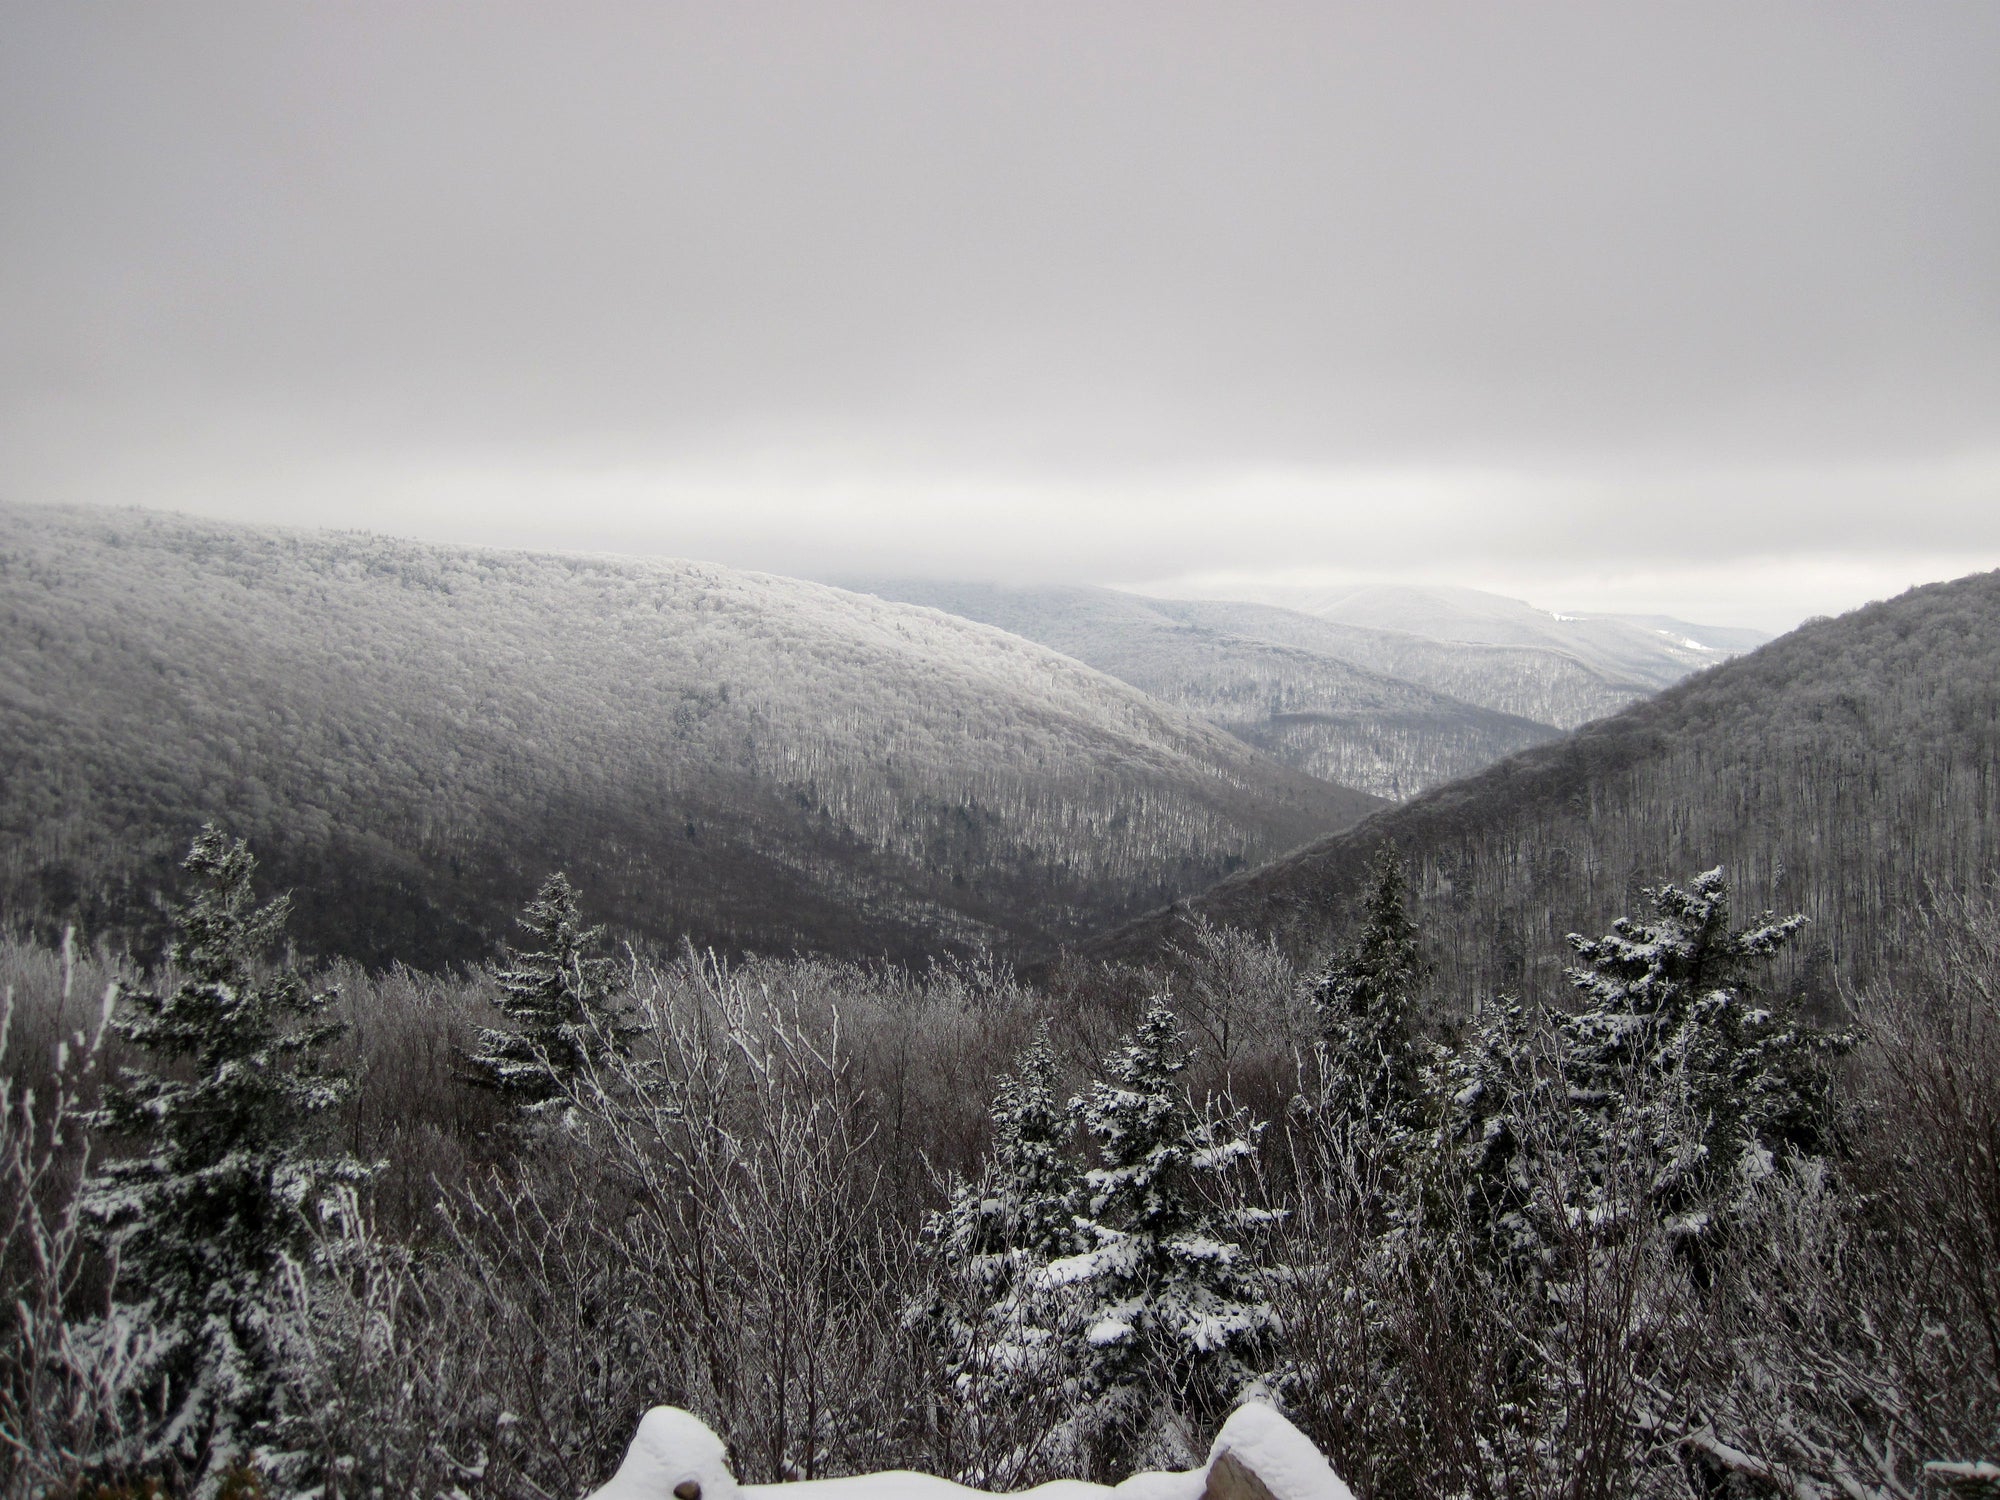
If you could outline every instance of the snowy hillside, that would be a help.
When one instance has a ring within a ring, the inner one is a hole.
[[[1440,639],[1407,631],[1346,624],[1275,605],[1232,601],[1149,599],[1148,607],[1185,623],[1230,634],[1310,650],[1498,712],[1566,730],[1615,712],[1655,690],[1654,686],[1594,667],[1563,649]]]
[[[1556,737],[1550,725],[1468,702],[1395,674],[1384,673],[1310,637],[1321,622],[1294,614],[1299,629],[1288,639],[1252,621],[1244,629],[1204,605],[1147,599],[1108,589],[1056,586],[1017,587],[913,580],[875,580],[853,585],[879,597],[915,603],[993,625],[1064,653],[1213,722],[1292,766],[1328,780],[1397,800],[1470,773],[1509,753]]]
[[[146,513],[0,507],[0,744],[10,769],[0,801],[8,857],[0,881],[9,920],[80,916],[91,929],[141,916],[196,826],[213,817],[254,842],[278,884],[312,884],[342,909],[300,909],[295,928],[310,945],[370,958],[433,962],[484,953],[549,869],[568,868],[595,914],[653,937],[785,950],[929,952],[941,943],[1043,944],[1183,893],[1352,822],[1378,804],[1272,762],[1212,726],[1049,650],[979,625],[797,581],[692,563],[433,547],[360,534],[288,533]]]
[[[1290,609],[1342,625],[1397,632],[1435,641],[1475,645],[1525,647],[1564,654],[1612,683],[1629,683],[1646,692],[1664,688],[1695,671],[1717,664],[1769,640],[1768,634],[1740,627],[1704,626],[1657,616],[1563,614],[1480,590],[1439,586],[1367,585],[1326,588],[1269,587],[1231,590],[1231,597]]]

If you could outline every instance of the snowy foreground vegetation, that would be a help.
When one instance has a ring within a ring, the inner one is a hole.
[[[615,950],[552,876],[503,963],[461,976],[298,970],[280,957],[285,908],[257,903],[249,851],[210,829],[194,845],[167,963],[146,975],[103,953],[6,947],[7,1047],[0,1083],[0,1435],[8,1494],[580,1496],[611,1476],[642,1412],[671,1403],[712,1426],[747,1486],[908,1468],[991,1490],[1193,1468],[1246,1400],[1281,1408],[1359,1496],[1902,1497],[2000,1493],[2000,910],[1983,896],[1937,897],[1901,937],[1891,982],[1816,1026],[1762,983],[1799,921],[1734,915],[1720,870],[1655,890],[1607,935],[1572,938],[1568,1007],[1468,995],[1461,1013],[1422,1003],[1425,954],[1393,849],[1377,853],[1362,914],[1336,950],[1303,967],[1245,934],[1197,928],[1170,969],[1060,969],[1039,989],[985,965],[890,968]]]

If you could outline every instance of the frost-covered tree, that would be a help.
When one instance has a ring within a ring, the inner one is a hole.
[[[1414,1124],[1419,1096],[1421,1063],[1413,1031],[1412,998],[1424,971],[1417,924],[1410,915],[1407,876],[1394,844],[1384,844],[1373,860],[1360,930],[1313,988],[1313,1003],[1321,1028],[1321,1098],[1315,1102],[1330,1124],[1364,1122],[1391,1132]]]
[[[1058,1330],[1064,1298],[1047,1284],[1043,1274],[1050,1263],[1079,1249],[1081,1240],[1074,1213],[1080,1185],[1067,1149],[1072,1127],[1056,1095],[1057,1065],[1045,1020],[1017,1060],[1014,1074],[1002,1078],[991,1109],[995,1143],[977,1178],[954,1182],[949,1204],[925,1226],[943,1274],[924,1318],[944,1347],[947,1373],[985,1440],[988,1426],[1013,1433],[1027,1407],[1042,1405],[1059,1381],[1063,1353]],[[982,1471],[977,1477],[991,1483],[997,1475]]]
[[[543,1112],[565,1100],[579,1074],[605,1049],[622,1047],[631,1034],[616,989],[614,964],[598,951],[604,929],[584,926],[578,893],[563,873],[551,874],[517,920],[531,936],[529,944],[508,948],[506,964],[494,975],[496,1008],[513,1024],[506,1028],[482,1028],[470,1056],[476,1080],[499,1091],[531,1114]]]
[[[288,915],[285,897],[259,907],[251,889],[256,863],[247,848],[209,825],[197,836],[183,866],[197,881],[193,899],[177,909],[169,957],[179,980],[170,990],[124,990],[114,1029],[145,1060],[124,1070],[105,1095],[98,1124],[139,1144],[138,1153],[104,1164],[83,1186],[83,1207],[107,1247],[113,1269],[113,1314],[98,1330],[108,1367],[120,1366],[132,1413],[132,1442],[106,1460],[119,1468],[176,1467],[205,1492],[264,1438],[281,1409],[269,1325],[281,1258],[303,1253],[311,1238],[308,1215],[325,1193],[369,1175],[354,1158],[327,1147],[320,1124],[349,1086],[324,1053],[343,1027],[325,1014],[330,995],[311,992],[294,971],[264,962]]]
[[[1429,1090],[1441,1101],[1439,1119],[1422,1141],[1416,1176],[1404,1185],[1396,1216],[1408,1223],[1418,1212],[1443,1212],[1487,1252],[1533,1257],[1541,1243],[1529,1207],[1539,1186],[1533,1154],[1546,1138],[1548,1117],[1569,1113],[1565,1090],[1550,1063],[1550,1042],[1544,1019],[1513,996],[1503,995],[1482,1004],[1461,1047],[1440,1057],[1429,1071]],[[1420,1203],[1424,1194],[1447,1197],[1448,1203]]]
[[[1078,1437],[1100,1472],[1134,1459],[1173,1460],[1174,1435],[1159,1429],[1162,1394],[1176,1392],[1199,1424],[1214,1419],[1261,1373],[1277,1323],[1239,1238],[1263,1216],[1224,1212],[1204,1196],[1199,1180],[1253,1153],[1252,1132],[1238,1119],[1204,1119],[1191,1107],[1179,1080],[1188,1062],[1179,1023],[1164,1000],[1154,999],[1133,1036],[1106,1061],[1107,1076],[1070,1107],[1097,1146],[1100,1164],[1086,1173],[1083,1224],[1089,1248],[1049,1267],[1048,1280],[1079,1292],[1071,1330],[1081,1344]],[[1149,1437],[1167,1451],[1141,1452]]]
[[[1015,1074],[1002,1077],[990,1110],[995,1142],[979,1178],[956,1186],[949,1207],[934,1219],[930,1228],[949,1266],[981,1286],[996,1290],[1011,1288],[1022,1265],[1043,1265],[1076,1249],[1077,1231],[1072,1216],[1078,1180],[1066,1153],[1071,1123],[1055,1095],[1057,1066],[1045,1021],[1017,1059]]]
[[[1696,876],[1685,889],[1669,884],[1648,893],[1655,912],[1650,922],[1620,918],[1605,937],[1567,939],[1581,961],[1566,972],[1583,999],[1583,1009],[1562,1021],[1562,1067],[1571,1103],[1596,1123],[1606,1152],[1638,1145],[1661,1164],[1654,1187],[1659,1207],[1688,1214],[1687,1228],[1699,1228],[1715,1199],[1766,1173],[1777,1156],[1818,1156],[1827,1148],[1832,1127],[1830,1061],[1859,1040],[1851,1031],[1822,1031],[1760,991],[1758,974],[1807,921],[1765,912],[1746,927],[1732,926],[1725,873],[1717,867]]]

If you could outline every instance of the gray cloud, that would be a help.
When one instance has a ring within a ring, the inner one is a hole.
[[[1735,618],[1841,607],[1849,591],[2000,562],[2000,11],[1988,4],[1067,5],[11,6],[0,16],[0,481],[14,497],[142,503],[494,540],[657,549],[800,572],[883,566],[1132,581],[1208,571],[1359,570],[1591,594],[1655,608],[1749,592]]]

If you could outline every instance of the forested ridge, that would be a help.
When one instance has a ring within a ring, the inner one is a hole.
[[[77,921],[91,934],[158,922],[154,905],[193,829],[211,817],[253,840],[274,879],[323,892],[292,932],[309,950],[426,964],[486,956],[541,875],[565,867],[608,921],[638,935],[748,948],[917,956],[955,945],[1046,946],[1273,856],[1374,809],[1376,800],[1283,768],[1201,722],[1060,656],[990,629],[805,583],[696,564],[430,546],[368,535],[285,532],[150,513],[0,507],[0,745],[0,907],[9,923]]]
[[[1933,885],[1966,889],[1994,876],[2000,847],[2000,572],[1928,586],[1801,629],[1546,746],[1531,749],[1256,871],[1233,877],[1180,909],[1155,912],[1106,939],[1099,952],[1157,952],[1189,912],[1258,929],[1312,931],[1355,898],[1367,860],[1387,841],[1408,858],[1423,920],[1432,938],[1441,993],[1465,995],[1508,989],[1534,999],[1560,991],[1557,956],[1564,924],[1601,923],[1631,906],[1638,891],[1700,861],[1723,863],[1746,902],[1803,912],[1812,922],[1787,959],[1787,974],[1827,999],[1836,974],[1859,979]]]

